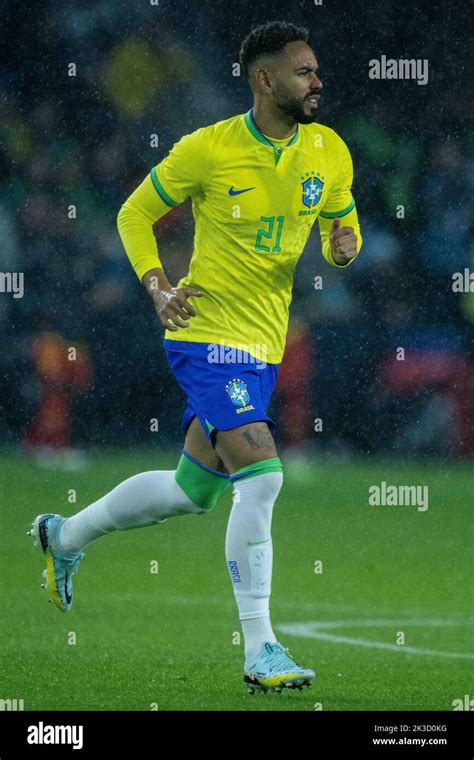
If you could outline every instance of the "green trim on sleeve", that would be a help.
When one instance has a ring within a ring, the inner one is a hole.
[[[180,205],[175,201],[167,194],[159,180],[156,170],[156,167],[153,167],[150,174],[152,182],[157,192],[161,198],[168,206],[173,207]]]
[[[323,211],[320,212],[320,216],[328,219],[332,219],[344,216],[354,209],[355,205],[355,201],[353,198],[351,202],[345,209],[337,212]]]

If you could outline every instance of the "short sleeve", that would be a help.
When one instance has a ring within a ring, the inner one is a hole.
[[[167,156],[155,167],[151,171],[151,179],[157,192],[165,203],[171,207],[181,204],[189,197],[201,192],[208,173],[209,141],[209,129],[201,128],[192,133],[181,138],[173,147]]]

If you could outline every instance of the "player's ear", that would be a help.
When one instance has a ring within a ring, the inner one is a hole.
[[[268,73],[265,69],[261,68],[260,69],[256,69],[254,77],[257,85],[257,89],[262,92],[269,95],[272,91],[272,86],[269,78]]]

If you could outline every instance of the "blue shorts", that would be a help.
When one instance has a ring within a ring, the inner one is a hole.
[[[174,341],[170,339],[164,339],[163,344],[169,365],[178,383],[187,396],[187,403],[182,419],[182,427],[184,434],[194,417],[198,418],[211,445],[215,447],[215,430],[228,430],[256,421],[266,421],[272,430],[276,426],[266,413],[280,365],[261,362],[246,352],[215,344],[215,348],[219,349],[218,357],[210,355],[210,343],[198,342]]]

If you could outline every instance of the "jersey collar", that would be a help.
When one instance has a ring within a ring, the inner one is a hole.
[[[250,109],[244,116],[244,121],[248,130],[255,139],[265,145],[274,148],[275,146],[262,132],[256,123],[253,114],[253,109]],[[299,138],[299,126],[297,123],[297,129],[295,134],[287,144],[285,147],[288,147],[294,144]]]

